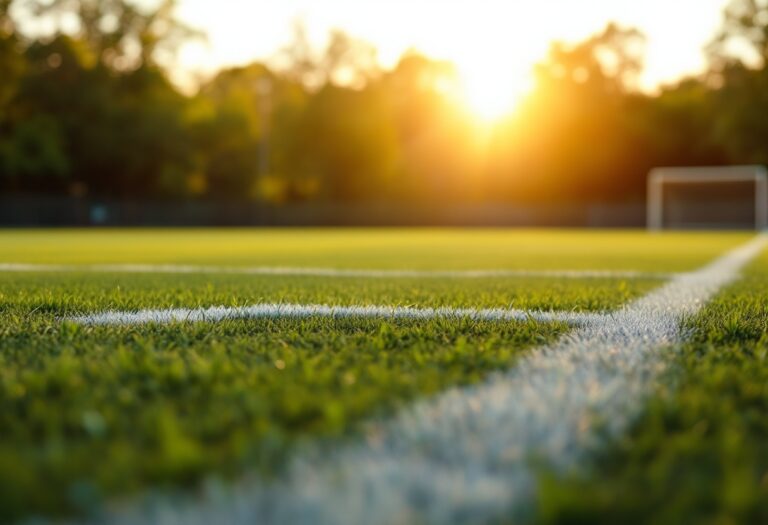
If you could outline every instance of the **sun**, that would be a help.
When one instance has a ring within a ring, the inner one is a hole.
[[[533,69],[537,57],[528,54],[523,46],[501,53],[497,44],[479,38],[463,42],[463,46],[452,49],[445,53],[448,59],[455,65],[458,77],[460,99],[463,105],[479,120],[484,123],[494,123],[513,113],[528,94],[532,91],[534,84]]]
[[[451,61],[455,64],[458,76],[460,98],[465,107],[477,118],[484,123],[496,122],[513,113],[533,87],[533,63],[522,57],[509,57],[509,61],[502,61],[490,50],[479,46],[452,57]]]
[[[480,120],[485,123],[493,123],[513,114],[524,98],[532,88],[532,80],[529,75],[519,74],[502,74],[496,71],[473,70],[458,65],[461,96],[466,108]]]

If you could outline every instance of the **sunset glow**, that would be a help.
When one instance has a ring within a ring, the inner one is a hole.
[[[466,61],[458,60],[454,61],[458,70],[463,100],[469,110],[484,122],[492,122],[513,111],[519,104],[521,100],[532,88],[533,81],[530,65],[522,64],[516,68],[499,69],[491,60],[473,60],[468,57]],[[480,53],[479,57],[488,56]]]
[[[290,41],[292,24],[299,19],[307,26],[313,42],[319,48],[323,46],[329,30],[339,28],[374,45],[383,68],[393,67],[406,50],[415,49],[431,57],[453,62],[460,73],[464,103],[483,120],[492,120],[514,109],[532,85],[531,68],[546,55],[549,45],[556,40],[577,42],[600,30],[610,21],[638,28],[647,35],[646,66],[640,81],[643,89],[652,90],[662,83],[673,81],[683,75],[699,71],[704,67],[702,48],[718,27],[724,0],[681,0],[673,3],[656,0],[641,2],[626,0],[595,0],[576,2],[560,0],[514,1],[423,0],[419,2],[330,0],[321,2],[303,0],[257,3],[247,0],[222,0],[214,8],[207,0],[180,0],[180,15],[191,24],[208,32],[208,43],[188,44],[182,51],[175,76],[180,83],[190,84],[224,66],[269,59]],[[677,23],[682,16],[690,20],[684,27]]]

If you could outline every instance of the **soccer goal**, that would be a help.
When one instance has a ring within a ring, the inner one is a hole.
[[[647,224],[650,230],[675,229],[737,229],[754,228],[761,230],[768,228],[768,171],[762,166],[730,166],[718,167],[655,168],[648,177]]]

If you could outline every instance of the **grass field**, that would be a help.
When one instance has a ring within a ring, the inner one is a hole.
[[[546,523],[652,523],[666,524],[689,523],[768,523],[768,361],[768,257],[765,253],[745,273],[744,279],[728,288],[700,314],[686,323],[693,336],[673,357],[675,364],[648,403],[644,414],[634,425],[626,437],[600,453],[592,467],[565,482],[555,479],[545,481],[541,505]]]
[[[414,402],[453,387],[483,382],[492,372],[511,369],[534,348],[549,344],[574,329],[563,322],[478,321],[467,318],[404,319],[335,317],[233,319],[217,322],[92,326],[73,321],[77,316],[105,311],[247,305],[270,303],[485,308],[601,313],[613,311],[659,287],[665,280],[654,274],[695,270],[753,237],[749,233],[649,234],[638,232],[463,230],[244,230],[74,231],[0,231],[0,263],[74,265],[81,269],[0,272],[0,516],[9,521],[32,516],[83,515],[111,500],[128,498],[163,487],[191,488],[212,477],[232,481],[249,472],[265,480],[276,478],[304,446],[338,448],[359,439],[371,421],[385,420]],[[542,469],[536,521],[677,522],[685,515],[712,522],[755,522],[768,516],[768,454],[761,445],[768,437],[767,339],[768,275],[765,256],[750,267],[747,277],[722,293],[704,312],[685,322],[691,335],[679,352],[669,351],[670,364],[628,435],[602,450],[586,468],[563,477]],[[248,267],[421,270],[629,270],[652,273],[627,276],[394,277],[254,275],[211,272],[91,271],[89,264],[183,264]]]
[[[0,262],[33,263],[178,263],[352,268],[443,269],[469,268],[552,269],[592,269],[664,271],[690,270],[749,238],[744,234],[669,234],[653,237],[637,231],[580,232],[576,231],[483,229],[479,230],[423,229],[411,230],[369,229],[257,230],[248,229],[204,230],[187,229],[183,230],[152,230],[151,235],[141,230],[21,230],[0,232],[3,249],[0,253]]]

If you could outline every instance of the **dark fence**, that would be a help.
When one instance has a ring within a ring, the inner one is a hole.
[[[299,226],[558,226],[581,227],[640,227],[645,225],[645,209],[643,203],[621,204],[519,205],[505,203],[491,204],[447,204],[335,203],[312,203],[277,206],[254,203],[210,202],[172,202],[90,199],[50,196],[26,195],[2,195],[0,199],[0,225],[5,226]]]

